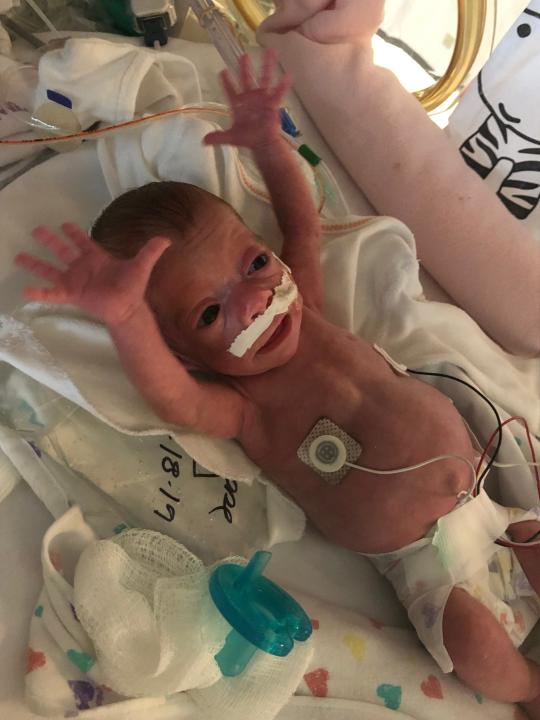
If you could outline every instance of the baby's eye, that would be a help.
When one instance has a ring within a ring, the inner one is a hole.
[[[215,321],[219,314],[220,306],[216,304],[207,307],[203,312],[198,322],[197,327],[209,326]]]
[[[248,269],[248,274],[255,272],[265,266],[268,262],[268,256],[263,253],[258,255],[250,265]]]

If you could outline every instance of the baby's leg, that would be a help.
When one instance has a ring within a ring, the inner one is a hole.
[[[530,584],[540,598],[540,545],[537,546],[528,548],[515,548],[514,551],[525,574]],[[533,520],[519,522],[509,526],[508,531],[512,539],[516,542],[526,542],[537,533],[540,531],[540,522]],[[540,535],[536,540],[540,540]]]
[[[443,620],[443,633],[445,646],[452,660],[456,674],[466,683],[474,689],[494,700],[523,703],[532,718],[540,720],[540,666],[525,658],[514,647],[506,632],[490,611],[466,591],[460,588],[453,588],[445,608]]]

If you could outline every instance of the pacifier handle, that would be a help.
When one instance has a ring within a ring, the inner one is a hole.
[[[218,566],[211,575],[209,586],[211,596],[217,608],[231,626],[223,648],[214,656],[224,676],[235,676],[241,673],[258,649],[273,655],[284,657],[290,653],[294,646],[294,641],[306,641],[312,633],[311,622],[301,606],[285,591],[262,574],[272,555],[267,551],[257,551],[245,566],[229,563]]]

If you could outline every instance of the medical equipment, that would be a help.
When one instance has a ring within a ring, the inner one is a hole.
[[[174,3],[170,0],[129,0],[129,5],[135,20],[136,28],[143,36],[146,45],[150,47],[165,45],[168,41],[167,32],[178,20]]]
[[[500,415],[492,402],[482,393],[470,383],[464,380],[444,373],[436,372],[431,372],[408,369],[408,371],[412,374],[435,377],[440,377],[452,380],[461,384],[469,388],[485,401],[488,404],[495,416],[497,426],[498,442],[494,453],[478,480],[478,484],[482,483],[486,476],[500,449],[502,441],[502,427]]]
[[[0,145],[54,145],[59,151],[71,149],[76,145],[64,145],[77,139],[96,139],[106,133],[117,130],[122,130],[138,123],[166,117],[177,112],[183,112],[181,108],[153,114],[124,123],[120,123],[101,128],[96,132],[84,130],[74,131],[71,122],[66,127],[60,122],[56,126],[47,120],[44,125],[42,120],[23,108],[19,108],[18,120],[28,128],[35,130],[36,137],[22,140],[0,140]],[[211,39],[226,65],[237,76],[239,59],[246,51],[233,25],[211,0],[189,0],[189,5],[201,24],[208,32]],[[172,22],[172,14],[168,19],[152,24],[155,18],[163,17],[150,13],[158,6],[170,5],[169,0],[131,0],[132,6],[137,9],[141,24],[146,23],[149,36],[153,33],[161,33],[168,22]],[[282,129],[293,138],[300,134],[286,107],[280,110]],[[320,163],[320,158],[304,143],[297,150],[314,166]],[[4,105],[12,101],[9,88],[0,88],[0,104]],[[163,44],[157,36],[151,44]]]
[[[477,495],[483,487],[486,476],[491,466],[506,467],[516,467],[522,465],[534,468],[537,490],[540,498],[540,477],[539,468],[527,421],[522,417],[511,417],[502,422],[496,409],[491,401],[471,384],[453,376],[442,373],[408,370],[408,372],[420,375],[435,376],[454,380],[468,387],[485,400],[495,414],[497,421],[497,427],[488,440],[476,467],[466,458],[455,454],[446,454],[434,457],[410,466],[387,470],[371,468],[355,464],[348,456],[353,443],[357,445],[359,455],[362,447],[338,426],[327,418],[322,418],[309,433],[297,452],[298,458],[311,467],[331,484],[338,484],[352,468],[377,475],[390,475],[418,469],[445,459],[454,459],[466,463],[472,473],[473,478],[470,488],[458,494],[459,504],[463,504],[471,497]],[[517,419],[524,425],[533,462],[502,464],[496,463],[495,459],[502,443],[502,427]],[[540,544],[539,531],[524,542],[516,542],[500,538],[495,543],[506,547],[533,548]],[[480,474],[487,453],[497,436],[497,445],[495,451]]]
[[[234,677],[241,673],[258,649],[275,656],[284,657],[292,651],[295,641],[305,642],[312,634],[312,622],[302,608],[291,596],[262,574],[272,555],[269,551],[257,551],[245,567],[234,563],[222,563],[212,573],[209,583],[210,594],[217,608],[232,627],[222,648],[215,657],[223,676]]]
[[[316,473],[322,477],[330,484],[338,484],[350,470],[345,465],[350,462],[355,462],[362,452],[362,447],[358,442],[328,418],[321,418],[314,426],[297,451],[297,455],[300,460],[314,469]]]
[[[158,48],[167,44],[169,30],[177,24],[181,29],[189,8],[189,2],[184,1],[177,6],[173,0],[101,0],[101,4],[115,26],[123,32],[129,35],[142,35],[146,46]]]
[[[43,22],[48,29],[53,32],[57,32],[56,28],[47,16],[41,9],[37,3],[33,0],[25,0],[26,2],[32,9],[35,13]]]
[[[234,27],[231,22],[214,3],[213,0],[189,0],[189,4],[193,12],[196,16],[201,26],[206,29],[212,41],[228,68],[237,73],[238,62],[245,49]]]
[[[395,474],[421,468],[437,461],[448,459],[456,459],[466,463],[473,475],[473,481],[469,490],[465,492],[463,497],[459,495],[462,501],[471,495],[476,487],[477,482],[476,471],[472,463],[464,457],[454,454],[447,454],[438,456],[413,465],[397,469],[389,469],[385,470],[366,467],[355,464],[348,459],[351,452],[356,452],[356,458],[361,454],[361,446],[351,437],[327,418],[322,418],[314,427],[297,451],[298,458],[311,467],[320,475],[332,484],[338,484],[349,471],[349,469],[356,469],[379,475]]]
[[[447,454],[428,459],[417,464],[397,469],[375,469],[354,464],[361,451],[361,446],[344,431],[327,418],[321,419],[309,433],[297,452],[299,458],[332,484],[338,484],[352,468],[379,475],[396,474],[420,468],[444,459],[456,459],[467,464],[472,472],[473,480],[469,490],[460,494],[460,501],[464,502],[468,497],[480,489],[491,465],[494,461],[502,441],[502,425],[499,414],[491,401],[471,384],[447,374],[410,370],[402,366],[403,370],[415,374],[448,378],[467,386],[486,401],[495,414],[497,422],[498,444],[495,453],[479,478],[477,477],[485,454],[492,442],[494,435],[489,441],[476,470],[469,460],[459,455]],[[355,457],[348,457],[353,446],[357,451]],[[382,352],[386,359],[390,359],[386,353]]]
[[[64,135],[76,134],[81,131],[81,126],[77,117],[72,108],[72,103],[70,99],[60,93],[51,90],[47,90],[47,95],[48,101],[37,108],[32,114],[29,122],[35,129],[54,135],[60,127]],[[62,144],[59,149],[63,152],[73,150],[82,143],[82,139],[76,137],[74,140]]]

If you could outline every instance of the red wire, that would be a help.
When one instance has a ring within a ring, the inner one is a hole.
[[[530,431],[526,419],[520,416],[514,416],[507,419],[501,424],[501,428],[514,420],[520,421],[524,426],[527,434],[527,438],[533,463],[536,463],[536,456]],[[504,547],[515,548],[531,549],[540,546],[540,541],[536,541],[529,546],[519,543],[499,539],[494,542]],[[489,449],[499,431],[497,428],[491,435],[485,447],[476,469],[477,475]],[[538,468],[535,464],[533,467],[536,479],[537,491],[540,499],[540,476]]]
[[[503,427],[512,421],[516,420],[521,422],[524,426],[527,434],[527,438],[533,463],[536,463],[536,457],[529,427],[525,418],[520,416],[512,416],[501,423],[501,428]],[[477,476],[488,451],[500,429],[496,429],[489,438],[477,465],[476,472]],[[540,500],[540,476],[538,468],[539,467],[533,466],[536,479],[537,490]]]

